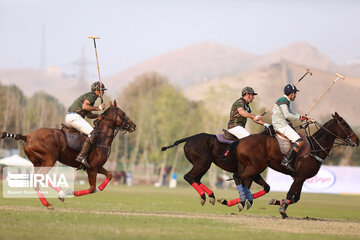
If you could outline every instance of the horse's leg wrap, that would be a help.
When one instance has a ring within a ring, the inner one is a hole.
[[[243,188],[246,198],[247,199],[249,200],[247,201],[252,201],[253,199],[253,195],[250,191],[247,186],[244,186]]]
[[[266,194],[266,191],[264,190],[262,190],[253,194],[253,199],[259,198],[260,197]]]
[[[235,205],[239,203],[240,203],[241,199],[240,201],[240,198],[238,198],[231,200],[227,201],[227,206],[230,207]]]
[[[90,189],[84,189],[86,190],[75,191],[74,194],[76,196],[81,196],[85,195],[90,194]]]
[[[246,197],[246,195],[243,188],[242,184],[236,186],[239,193],[240,197],[241,200],[245,201]]]
[[[286,199],[282,199],[280,202],[280,206],[279,211],[283,218],[283,219],[288,217],[286,213],[287,207],[289,206],[290,202],[290,200]]]
[[[203,190],[210,196],[212,194],[213,196],[213,191],[209,189],[203,184],[202,183],[198,186]]]
[[[197,192],[198,192],[200,196],[204,195],[205,193],[201,187],[200,187],[195,181],[192,185]]]
[[[106,178],[103,182],[98,188],[100,191],[104,190],[107,185],[110,181],[110,179]]]
[[[59,193],[62,189],[60,188],[62,187],[54,187],[48,179],[48,185],[52,188]]]
[[[43,205],[47,207],[50,205],[48,201],[46,199],[41,191],[42,190],[37,190],[37,193],[40,200]]]

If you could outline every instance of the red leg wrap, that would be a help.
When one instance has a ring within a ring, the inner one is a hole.
[[[197,183],[193,183],[192,185],[199,194],[201,196],[206,193],[202,190],[202,189]]]
[[[255,199],[260,197],[266,194],[265,190],[261,190],[263,191],[260,191],[256,193],[253,194],[253,198]]]
[[[86,190],[75,191],[74,194],[76,196],[80,196],[90,194],[90,189],[84,189]]]
[[[227,202],[228,207],[230,207],[239,203],[240,203],[241,199],[240,201],[240,198],[236,198],[238,199],[235,199],[228,201]]]
[[[203,190],[209,195],[213,194],[213,191],[209,189],[204,185],[202,183],[198,186]]]
[[[40,190],[38,190],[37,193],[40,200],[43,205],[47,207],[49,206],[49,203],[44,196]]]
[[[110,180],[107,178],[106,178],[102,184],[97,188],[101,191],[106,187]]]
[[[55,191],[59,192],[61,189],[61,187],[55,187],[50,183],[52,182],[48,181],[48,185],[54,189]]]

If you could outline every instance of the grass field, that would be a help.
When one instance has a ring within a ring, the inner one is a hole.
[[[91,195],[67,199],[63,203],[56,199],[47,199],[55,206],[55,210],[51,211],[42,206],[38,199],[16,199],[0,198],[0,239],[121,239],[227,239],[328,239],[360,239],[360,196],[317,194],[302,194],[301,201],[289,207],[287,212],[290,218],[283,220],[278,212],[278,207],[266,205],[270,198],[283,198],[285,193],[270,193],[259,199],[255,200],[254,206],[249,210],[243,210],[240,214],[236,206],[230,208],[216,203],[214,207],[208,202],[202,207],[196,191],[189,186],[170,189],[166,187],[158,188],[151,186],[114,186],[110,185],[102,192]],[[215,190],[216,197],[231,199],[238,197],[236,190]],[[86,187],[83,186],[75,188],[79,190]]]

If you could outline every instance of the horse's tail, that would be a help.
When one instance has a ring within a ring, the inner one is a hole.
[[[0,139],[6,138],[7,137],[14,138],[16,140],[21,140],[25,141],[27,140],[27,136],[26,135],[24,136],[21,134],[11,134],[4,132],[3,131],[0,137]]]
[[[167,146],[162,147],[161,150],[164,151],[175,146],[179,144],[187,141],[190,137],[186,137],[188,138],[184,138],[176,141],[172,144]]]

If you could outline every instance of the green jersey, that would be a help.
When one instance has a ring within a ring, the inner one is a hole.
[[[69,107],[68,112],[74,112],[80,115],[84,118],[87,114],[90,111],[86,111],[82,109],[82,106],[85,100],[87,100],[89,101],[91,106],[94,106],[94,104],[97,98],[95,92],[89,92],[82,95],[74,101],[72,105]]]
[[[238,111],[237,112],[238,108],[242,108],[249,113],[251,113],[251,111],[250,107],[244,98],[237,99],[233,104],[231,108],[230,115],[230,119],[228,123],[228,129],[232,128],[236,126],[241,126],[245,128],[246,122],[247,122],[247,118],[240,115]]]

